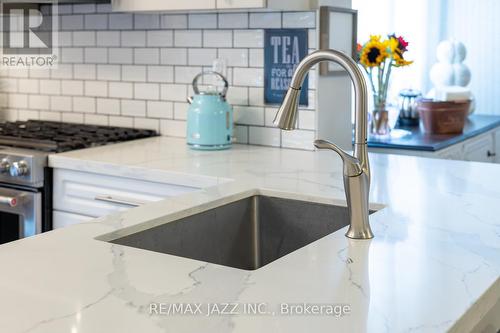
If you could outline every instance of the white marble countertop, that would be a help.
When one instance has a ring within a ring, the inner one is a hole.
[[[370,217],[375,238],[369,241],[354,241],[344,237],[345,228],[340,230],[255,271],[247,271],[111,244],[94,238],[109,233],[117,235],[148,228],[210,207],[256,193],[331,203],[344,203],[340,160],[332,151],[313,152],[238,145],[227,151],[213,152],[189,151],[181,139],[160,137],[55,155],[50,160],[51,166],[150,180],[208,186],[200,191],[150,204],[121,213],[0,246],[0,327],[2,332],[304,332],[467,332],[500,298],[500,165],[436,160],[386,155],[370,155],[373,174],[370,200],[379,211]],[[265,303],[268,309],[279,309],[280,303],[335,304],[349,305],[350,313],[339,317],[332,315],[298,316],[274,315],[171,315],[150,313],[150,303],[216,303]]]

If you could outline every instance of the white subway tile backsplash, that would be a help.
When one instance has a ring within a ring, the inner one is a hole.
[[[281,144],[281,136],[280,129],[276,128],[268,127],[259,127],[249,126],[249,144],[264,145],[279,147]]]
[[[315,139],[315,131],[299,130],[295,130],[293,131],[281,131],[282,137],[282,146],[286,148],[290,148],[310,150],[314,150],[313,142]]]
[[[107,82],[103,81],[85,81],[84,88],[85,95],[87,96],[106,97],[108,93],[107,90]]]
[[[160,97],[160,88],[159,84],[155,83],[135,83],[134,86],[134,98],[139,99],[154,100],[158,100]]]
[[[142,82],[146,82],[146,66],[128,65],[123,65],[122,68],[122,73],[121,77],[123,81],[131,81]]]
[[[263,67],[264,65],[264,50],[259,48],[260,49],[249,49],[249,65],[252,67]]]
[[[171,83],[174,81],[174,70],[172,66],[147,66],[147,80],[148,82]]]
[[[218,27],[221,29],[241,29],[248,28],[248,19],[249,13],[218,13]]]
[[[109,119],[107,116],[94,114],[85,114],[84,117],[84,123],[87,124],[92,125],[107,126],[109,123]]]
[[[91,113],[95,113],[96,111],[96,107],[95,98],[91,97],[73,97],[73,111],[76,112]]]
[[[217,14],[215,13],[210,13],[208,14],[189,14],[188,17],[188,28],[191,29],[213,29],[217,28]]]
[[[134,14],[134,28],[137,29],[159,29],[160,27],[160,15],[158,14]]]
[[[19,88],[19,92],[24,93],[38,93],[39,91],[39,81],[35,79],[19,79],[18,82]]]
[[[188,19],[186,14],[167,14],[169,15],[165,15],[161,16],[161,28],[168,29],[187,29],[188,27]]]
[[[174,33],[174,45],[177,47],[201,47],[202,45],[202,31],[200,30],[175,30]]]
[[[113,14],[109,14],[109,29],[116,30],[122,29],[123,30],[128,29],[132,29],[133,27],[133,15],[131,14],[117,13],[111,13]]]
[[[147,104],[147,116],[150,117],[155,118],[172,119],[173,117],[173,102],[157,101],[148,101]]]
[[[121,100],[121,114],[126,116],[143,117],[146,115],[146,103],[145,101],[135,100]]]
[[[50,109],[54,111],[72,111],[72,98],[68,96],[50,96]]]
[[[146,46],[146,32],[142,30],[136,30],[138,31],[131,30],[133,31],[122,31],[121,34],[121,46],[130,47],[141,47]]]
[[[186,120],[187,118],[187,113],[189,106],[189,104],[185,102],[175,102],[174,105],[174,119],[179,120]]]
[[[248,139],[249,135],[248,130],[248,126],[242,125],[235,125],[234,128],[233,135],[235,143],[244,144],[248,144]]]
[[[121,98],[133,98],[133,85],[132,83],[124,82],[109,82],[109,86],[108,87],[109,91],[109,95],[110,97]]]
[[[107,29],[108,25],[108,16],[105,14],[95,14],[91,15],[85,15],[84,22],[84,28],[90,30],[92,30]],[[60,34],[59,37],[60,39]]]
[[[120,114],[120,100],[118,99],[102,98],[97,98],[96,102],[97,107],[96,109],[97,113],[111,115],[111,114],[116,115]]]
[[[138,117],[134,118],[134,128],[148,129],[152,130],[159,131],[160,127],[160,122],[158,119],[144,118],[136,118]]]
[[[226,61],[226,65],[228,66],[247,67],[249,62],[248,59],[248,49],[244,48],[239,49],[237,48],[224,48],[218,50],[218,58],[224,59]]]
[[[39,114],[40,120],[51,121],[61,121],[61,116],[63,115],[59,112],[47,111],[40,111]]]
[[[84,25],[84,22],[83,15],[63,15],[59,17],[61,18],[60,22],[60,26],[61,30],[74,30],[83,29]]]
[[[95,80],[96,78],[96,65],[90,64],[75,64],[73,68],[73,79],[91,80]]]
[[[300,107],[298,117],[299,130],[283,133],[272,124],[278,106],[264,104],[263,87],[263,45],[264,29],[285,27],[308,28],[309,51],[316,48],[316,12],[257,12],[127,13],[112,12],[109,4],[94,4],[63,5],[64,13],[60,18],[59,47],[59,67],[51,70],[0,69],[3,91],[0,95],[0,107],[5,109],[0,115],[2,119],[16,119],[37,118],[103,125],[158,129],[164,135],[185,137],[188,105],[185,97],[193,95],[191,82],[195,75],[204,70],[210,70],[214,59],[223,59],[223,71],[231,85],[226,99],[234,107],[235,125],[234,134],[236,142],[305,149],[311,149],[311,142],[315,135],[315,87],[317,71],[313,70],[309,76],[309,107]],[[200,81],[200,90],[213,83],[208,75]]]
[[[283,28],[314,28],[316,24],[315,19],[316,21],[315,12],[310,11],[308,12],[287,12],[283,13]]]
[[[121,80],[121,76],[120,71],[121,66],[119,65],[97,65],[97,79],[100,80],[104,80],[117,81]]]
[[[98,31],[97,30],[96,35],[97,43],[96,41],[97,46],[103,46],[108,47],[119,46],[120,44],[120,32],[118,31]]]
[[[160,133],[163,135],[171,136],[176,137],[185,137],[186,133],[186,122],[184,121],[172,120],[163,120],[163,118],[160,122]]]
[[[73,34],[73,46],[94,46],[96,43],[96,33],[93,31],[74,31]]]
[[[234,119],[235,123],[239,124],[250,125],[255,125],[264,126],[264,108],[260,107],[235,106],[234,106],[233,108],[234,114]]]
[[[62,95],[69,95],[78,96],[83,95],[83,90],[84,92],[83,85],[83,81],[71,80],[63,80],[61,86],[61,91]]]
[[[83,61],[83,48],[62,48],[61,51],[61,59],[62,63],[82,63]]]
[[[45,95],[29,95],[28,100],[28,107],[31,109],[45,110],[49,110],[49,96]]]
[[[109,48],[108,53],[109,51],[109,63],[114,64],[132,64],[133,60],[133,49],[131,48]]]
[[[108,53],[106,48],[85,48],[84,55],[84,62],[87,63],[104,63],[104,64],[108,62]]]
[[[67,14],[71,14],[72,12],[72,5],[70,4],[60,4],[57,9],[58,13],[58,15]]]
[[[191,84],[192,81],[195,76],[202,71],[202,67],[175,66],[175,82],[178,83],[187,83]]]
[[[160,62],[161,64],[170,65],[187,65],[187,49],[183,48],[164,48],[160,50]]]
[[[217,58],[217,51],[216,49],[204,48],[193,48],[188,50],[188,65],[200,66],[201,65],[211,65],[213,61],[213,60]]]
[[[70,112],[66,113],[62,113],[62,119],[60,119],[64,122],[73,123],[83,123],[84,121],[84,114],[80,113]]]
[[[203,47],[232,47],[233,43],[232,38],[233,35],[231,30],[205,30],[203,33]]]
[[[185,101],[187,97],[187,87],[186,85],[178,84],[162,84],[160,88],[160,96],[162,100],[173,101]]]
[[[250,20],[249,28],[281,28],[281,12],[267,12],[265,13],[261,12],[259,13],[250,13]]]
[[[127,127],[133,127],[133,122],[134,118],[130,117],[116,116],[109,116],[109,124],[110,126]]]
[[[233,77],[233,84],[239,86],[263,87],[263,76],[264,72],[262,68],[234,68]]]
[[[264,41],[264,34],[263,30],[255,29],[250,30],[234,30],[233,34],[234,34],[233,41],[234,48],[235,47],[262,48]]]
[[[40,93],[42,94],[57,95],[61,93],[61,82],[58,80],[40,80]]]
[[[159,64],[160,62],[160,54],[159,49],[155,48],[135,48],[134,51],[134,63],[137,64],[148,64],[152,65]]]
[[[73,14],[80,13],[84,14],[91,13],[95,13],[96,11],[96,5],[94,4],[74,4],[73,7]]]
[[[150,30],[152,31],[147,31],[147,46],[150,47],[166,47],[173,46],[173,31],[171,30]]]

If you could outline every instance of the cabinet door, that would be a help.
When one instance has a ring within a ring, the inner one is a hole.
[[[95,217],[99,217],[107,215],[114,212],[127,210],[133,207],[147,203],[161,200],[167,197],[175,196],[191,192],[198,190],[198,188],[169,184],[151,182],[127,178],[119,177],[62,169],[55,169],[53,183],[53,205],[55,210]]]
[[[216,0],[199,0],[177,1],[153,0],[112,0],[112,7],[113,11],[159,11],[182,10],[205,10],[216,9]]]
[[[453,146],[442,151],[440,151],[435,155],[439,158],[443,159],[458,160],[462,160],[464,159],[463,152],[463,145],[459,144],[454,146]]]
[[[495,154],[494,159],[495,157],[495,163],[500,163],[500,129],[499,129],[494,132],[494,138]]]
[[[493,136],[491,132],[472,139],[464,144],[464,159],[468,161],[489,162],[494,162],[494,147]]]
[[[67,226],[84,222],[94,219],[94,217],[59,211],[53,211],[53,228],[55,229],[62,228]]]
[[[217,8],[220,9],[228,9],[249,8],[265,8],[266,6],[266,1],[264,0],[217,0]],[[285,3],[284,6],[286,7]]]

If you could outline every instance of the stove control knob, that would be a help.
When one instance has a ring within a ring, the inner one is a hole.
[[[13,162],[11,166],[10,167],[10,175],[14,177],[23,176],[28,174],[29,170],[29,168],[25,161],[20,161],[18,162]]]
[[[10,163],[8,159],[7,158],[3,158],[0,162],[0,173],[4,173],[9,172],[10,167]]]

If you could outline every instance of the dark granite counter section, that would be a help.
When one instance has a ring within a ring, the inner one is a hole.
[[[437,151],[466,140],[500,126],[500,116],[478,115],[471,115],[467,121],[464,130],[462,134],[442,135],[430,135],[426,134],[418,127],[399,127],[399,129],[410,131],[411,134],[400,137],[391,137],[383,138],[369,137],[368,142],[368,147],[373,148],[406,149],[410,150],[431,151]]]

